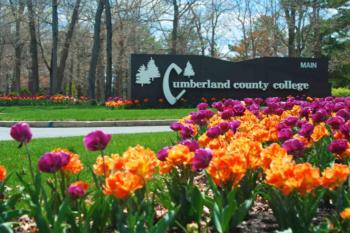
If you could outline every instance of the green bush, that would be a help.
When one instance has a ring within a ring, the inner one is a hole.
[[[339,88],[332,88],[332,96],[343,97],[350,96],[350,89],[348,88],[341,87]]]

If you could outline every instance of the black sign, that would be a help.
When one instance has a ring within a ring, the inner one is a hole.
[[[266,97],[279,96],[284,97],[289,95],[300,96],[322,97],[331,95],[331,86],[328,80],[328,59],[300,58],[285,58],[269,57],[237,62],[231,62],[203,56],[189,55],[165,55],[131,54],[130,90],[132,99],[156,101],[162,99],[171,105],[175,105],[184,100],[194,104],[199,102],[203,97],[209,99],[214,98],[218,99],[227,98],[242,99],[248,97]]]

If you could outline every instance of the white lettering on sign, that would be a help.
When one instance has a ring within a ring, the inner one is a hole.
[[[317,69],[317,62],[300,62],[300,68],[305,69]]]
[[[279,82],[265,82],[261,81],[249,82],[232,82],[232,80],[212,81],[209,79],[205,81],[194,81],[195,72],[190,61],[188,61],[185,68],[181,69],[177,64],[171,63],[167,68],[164,74],[162,82],[163,95],[170,105],[174,105],[179,99],[183,97],[186,92],[186,89],[223,89],[246,90],[254,90],[267,91],[271,85],[271,89],[280,90],[295,90],[301,92],[310,88],[309,83],[292,82],[291,80],[286,80]],[[151,58],[147,65],[141,65],[136,75],[136,83],[142,86],[151,84],[157,78],[161,76],[157,66],[155,65],[155,61]],[[317,62],[300,62],[300,68],[317,69]],[[173,70],[177,75],[184,78],[180,81],[170,81],[170,75]],[[172,92],[171,87],[174,90],[181,89],[181,90],[175,97]]]
[[[307,83],[293,83],[293,82],[289,80],[286,80],[282,83],[273,83],[273,89],[286,90],[295,90],[299,91],[308,90],[309,88],[309,84]]]
[[[174,105],[177,101],[178,100],[185,94],[186,90],[182,90],[175,98],[171,92],[169,82],[170,77],[169,77],[172,70],[174,69],[178,75],[182,72],[182,70],[179,66],[174,63],[172,63],[167,69],[164,75],[163,80],[163,92],[166,99],[170,105]]]

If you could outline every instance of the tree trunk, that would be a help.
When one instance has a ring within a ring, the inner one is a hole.
[[[21,88],[21,67],[22,63],[21,62],[22,60],[21,55],[22,57],[23,44],[21,40],[21,23],[23,15],[24,9],[24,2],[23,0],[19,0],[19,6],[18,8],[10,1],[11,6],[16,20],[15,25],[16,29],[15,34],[15,62],[14,73],[15,79],[13,83],[13,90],[18,94],[20,94]]]
[[[28,25],[29,23],[30,40],[30,44],[31,64],[31,70],[28,82],[28,87],[31,94],[37,94],[39,91],[39,77],[38,56],[37,41],[36,32],[36,28],[34,14],[33,5],[32,0],[27,0],[27,5],[29,16],[29,20]]]
[[[52,44],[51,63],[50,82],[50,95],[52,95],[56,93],[57,89],[57,64],[58,36],[58,11],[57,13],[58,1],[56,0],[52,0]]]
[[[112,30],[112,26],[111,11],[110,4],[109,0],[105,0],[105,22],[107,34],[106,41],[106,57],[107,61],[106,74],[106,78],[105,95],[105,99],[106,99],[111,96],[112,96],[111,89],[112,91],[112,35],[113,37]]]
[[[90,99],[94,100],[96,99],[95,92],[96,71],[96,68],[100,51],[100,38],[101,22],[101,18],[104,6],[103,1],[104,0],[99,0],[98,7],[96,11],[95,19],[94,30],[93,44],[89,70],[88,77],[89,86],[88,90]]]
[[[172,43],[171,54],[177,54],[177,50],[178,32],[179,14],[179,7],[177,3],[177,0],[173,0],[174,13],[173,18],[172,38]]]
[[[296,55],[295,42],[296,38],[295,34],[296,18],[296,11],[295,6],[293,3],[289,3],[289,5],[286,9],[285,7],[285,11],[288,27],[288,56],[291,57],[295,57]]]
[[[320,4],[318,0],[313,0],[312,6],[313,10],[313,15],[314,37],[314,41],[313,54],[315,58],[318,58],[322,56],[321,48],[321,44],[320,25],[320,8],[319,4]]]
[[[62,50],[61,50],[59,66],[57,72],[57,88],[56,92],[61,92],[63,87],[64,74],[66,63],[67,58],[69,53],[69,50],[71,42],[73,35],[74,29],[79,17],[79,9],[81,0],[76,0],[76,2],[73,11],[70,24],[66,35]]]

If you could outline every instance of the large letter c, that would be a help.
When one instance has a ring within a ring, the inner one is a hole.
[[[178,75],[182,72],[182,70],[179,66],[174,63],[170,64],[165,73],[163,79],[163,92],[166,99],[169,103],[170,105],[174,105],[177,101],[178,100],[185,94],[186,90],[182,90],[176,97],[171,93],[169,79],[170,79],[169,77],[172,70],[174,69]]]

